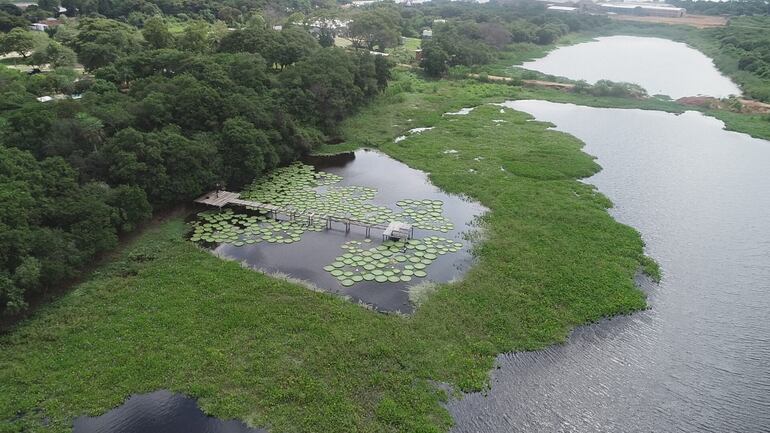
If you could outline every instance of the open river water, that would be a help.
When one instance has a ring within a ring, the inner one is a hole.
[[[647,246],[647,253],[660,264],[664,275],[660,285],[642,284],[649,294],[650,310],[578,328],[565,344],[534,352],[499,355],[498,368],[492,374],[492,389],[486,394],[470,394],[448,405],[457,422],[454,432],[770,432],[770,142],[723,130],[722,122],[693,111],[678,115],[654,111],[593,108],[531,100],[505,103],[509,107],[532,114],[538,120],[552,122],[557,128],[586,142],[585,152],[597,157],[603,170],[585,181],[595,185],[616,204],[611,213],[617,220],[639,230]]]

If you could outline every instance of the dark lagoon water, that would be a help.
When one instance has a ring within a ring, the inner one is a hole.
[[[674,99],[686,96],[706,95],[720,98],[740,94],[740,90],[731,80],[720,74],[709,57],[685,44],[665,39],[645,37],[623,36],[599,37],[594,41],[558,48],[542,58],[522,64],[521,67],[552,75],[565,77],[576,80],[583,80],[593,83],[602,79],[635,83],[645,88],[650,95],[660,94],[667,95]]]
[[[448,232],[441,232],[415,229],[415,238],[421,239],[427,236],[438,236],[463,243],[464,247],[458,252],[441,255],[425,269],[428,277],[415,279],[407,283],[384,283],[362,281],[348,287],[342,286],[338,280],[322,268],[333,262],[336,257],[345,252],[341,247],[348,240],[365,240],[365,228],[352,226],[350,233],[346,233],[343,225],[334,225],[332,230],[303,233],[301,241],[289,244],[262,243],[240,246],[229,244],[218,245],[214,250],[216,254],[243,262],[251,267],[271,273],[280,273],[309,282],[323,290],[344,295],[373,306],[382,311],[398,311],[406,313],[413,311],[408,296],[408,287],[425,281],[446,282],[460,277],[472,262],[469,242],[464,239],[464,234],[475,228],[475,219],[486,211],[483,206],[459,196],[447,194],[431,184],[426,173],[414,169],[379,152],[367,150],[360,150],[355,152],[329,157],[311,157],[304,161],[320,170],[342,176],[342,181],[334,186],[356,185],[375,188],[379,191],[371,202],[397,210],[396,202],[403,199],[422,199],[441,200],[443,204],[443,214],[454,223],[454,229]],[[381,242],[381,232],[371,230],[372,245]]]
[[[80,417],[75,419],[73,433],[266,433],[266,430],[250,428],[240,421],[232,420],[221,420],[206,416],[197,405],[195,400],[183,395],[161,390],[152,393],[132,396],[122,405],[98,417]]]
[[[515,101],[505,105],[533,115],[586,142],[585,152],[596,156],[603,170],[588,180],[616,204],[611,213],[619,221],[639,229],[647,246],[647,253],[660,263],[664,276],[660,285],[643,284],[649,295],[650,310],[575,329],[567,343],[536,352],[499,355],[489,394],[470,394],[448,405],[457,422],[454,432],[770,432],[770,142],[723,130],[721,121],[691,111],[680,115],[651,111],[592,108],[539,101]]]

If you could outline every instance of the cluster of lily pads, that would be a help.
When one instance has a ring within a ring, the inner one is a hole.
[[[316,219],[301,218],[295,221],[278,221],[257,212],[250,214],[230,210],[202,212],[193,224],[192,242],[227,243],[238,247],[263,242],[282,244],[300,241],[306,231],[322,231],[325,226],[324,216],[349,218],[372,224],[380,224],[396,221],[408,222],[420,229],[444,232],[452,231],[454,226],[443,214],[443,201],[424,199],[405,199],[397,202],[400,212],[370,202],[377,193],[377,189],[360,186],[340,186],[341,176],[315,170],[313,166],[297,163],[275,170],[272,174],[253,183],[240,195],[243,199],[276,205],[287,211],[316,215]],[[398,283],[427,276],[426,268],[441,255],[459,251],[463,244],[436,235],[405,241],[388,241],[374,245],[370,239],[346,242],[341,248],[348,250],[323,269],[338,279],[343,286],[350,286],[358,282],[367,281]]]
[[[313,166],[297,162],[289,166],[277,169],[270,175],[251,184],[241,195],[243,199],[272,204],[290,210],[306,214],[312,213],[319,217],[332,216],[351,219],[370,224],[383,224],[393,221],[401,221],[410,223],[417,228],[445,232],[451,231],[453,227],[452,223],[442,215],[443,203],[439,200],[402,200],[396,204],[405,210],[399,213],[385,206],[376,205],[368,202],[377,194],[377,189],[360,186],[333,186],[343,179],[334,174],[314,170]]]
[[[198,214],[199,219],[193,223],[193,230],[190,240],[194,242],[221,243],[228,243],[238,247],[261,242],[276,243],[293,243],[301,240],[301,235],[307,231],[320,231],[324,228],[323,224],[308,226],[307,222],[283,221],[274,220],[261,215],[250,215],[232,212],[229,208],[220,212],[203,212]]]
[[[423,278],[427,276],[426,268],[441,255],[458,251],[463,247],[462,243],[436,236],[431,236],[421,239],[414,239],[406,241],[387,241],[375,246],[371,246],[371,240],[367,239],[363,241],[349,241],[342,245],[347,252],[337,257],[331,264],[322,268],[338,279],[341,285],[346,287],[362,281],[374,281],[380,283],[391,283],[408,282],[415,278]]]
[[[452,230],[454,226],[450,220],[443,216],[443,202],[439,200],[432,200],[428,199],[418,200],[406,199],[395,203],[404,210],[400,213],[401,219],[409,221],[416,227],[421,229],[434,231],[447,232]]]

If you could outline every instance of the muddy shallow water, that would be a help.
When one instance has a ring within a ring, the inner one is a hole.
[[[585,152],[596,156],[603,170],[585,181],[595,185],[616,204],[611,213],[618,220],[639,230],[647,246],[647,253],[660,263],[664,276],[660,285],[645,284],[650,310],[576,329],[566,344],[554,346],[542,351],[500,355],[492,375],[492,389],[486,394],[471,394],[448,405],[456,421],[455,432],[770,432],[770,142],[723,130],[722,122],[692,111],[679,115],[653,111],[593,108],[540,101],[515,101],[505,105],[529,113],[586,142]]]
[[[353,226],[348,234],[343,225],[335,224],[331,230],[304,233],[300,242],[282,244],[260,243],[240,246],[221,244],[213,248],[216,254],[243,262],[251,267],[271,273],[280,273],[309,282],[323,290],[344,295],[373,306],[382,311],[398,311],[407,313],[413,311],[408,296],[408,287],[425,281],[446,282],[460,277],[471,264],[470,244],[462,235],[474,229],[475,219],[486,210],[479,204],[455,195],[446,194],[429,182],[427,175],[376,151],[360,150],[353,153],[331,156],[308,157],[304,162],[314,166],[319,170],[338,175],[343,178],[336,186],[352,185],[376,188],[378,192],[370,202],[397,210],[396,202],[403,199],[422,199],[441,200],[443,204],[443,215],[453,222],[454,227],[451,231],[443,232],[415,229],[415,238],[420,239],[430,236],[438,236],[462,243],[464,247],[458,252],[441,255],[426,268],[427,277],[399,283],[366,281],[358,282],[348,287],[341,285],[339,280],[323,269],[346,251],[340,247],[345,243],[352,240],[361,241],[365,240],[365,228]],[[371,245],[381,244],[381,231],[371,230]]]
[[[234,420],[222,420],[205,415],[198,406],[196,401],[189,397],[163,390],[159,390],[148,394],[134,395],[128,398],[124,404],[98,417],[79,417],[74,422],[73,433],[266,433],[266,430],[250,428],[240,421]]]

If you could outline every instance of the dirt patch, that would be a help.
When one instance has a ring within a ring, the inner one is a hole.
[[[619,21],[629,21],[655,23],[675,25],[686,25],[698,28],[705,28],[722,27],[726,25],[728,21],[728,17],[718,16],[694,15],[687,15],[683,17],[670,17],[648,16],[620,15],[611,15],[610,18]]]
[[[770,113],[770,104],[745,98],[731,99],[719,99],[712,97],[698,96],[696,97],[685,97],[677,99],[676,102],[683,105],[694,106],[703,108],[728,110],[735,112],[755,114],[765,114]]]

